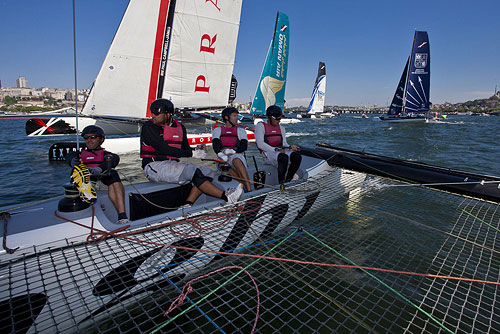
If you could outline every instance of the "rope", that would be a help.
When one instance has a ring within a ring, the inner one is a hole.
[[[228,266],[213,271],[207,274],[201,276],[197,278],[191,280],[185,284],[179,297],[174,300],[171,304],[169,308],[164,314],[165,317],[172,311],[176,308],[182,305],[185,299],[188,298],[191,302],[193,301],[186,296],[193,291],[192,284],[197,281],[204,278],[208,277],[216,273],[229,269],[241,269],[238,273],[245,272],[249,277],[254,284],[257,295],[256,317],[253,326],[251,333],[254,333],[257,323],[259,315],[260,303],[260,299],[258,286],[255,280],[247,270],[240,266]],[[216,327],[221,328],[212,321]],[[211,319],[202,311],[209,320]]]
[[[85,228],[90,229],[91,232],[87,238],[87,243],[96,243],[104,240],[110,237],[120,238],[135,242],[149,244],[159,246],[166,246],[166,244],[153,242],[136,238],[130,238],[130,236],[144,233],[154,229],[160,229],[169,226],[172,233],[183,236],[194,236],[192,235],[186,235],[176,231],[173,228],[174,225],[190,223],[192,224],[193,229],[198,230],[196,235],[203,231],[210,230],[221,226],[228,222],[231,217],[235,215],[239,215],[251,212],[260,209],[263,203],[247,201],[245,203],[223,211],[210,213],[196,218],[180,220],[181,221],[168,222],[119,234],[117,233],[125,230],[131,226],[130,224],[125,225],[117,229],[108,232],[94,227],[95,209],[93,205],[92,206],[91,226],[86,225],[69,219],[58,214],[55,210],[54,215],[58,218]],[[226,218],[223,222],[206,228],[202,228],[200,221],[212,219],[215,220],[220,219],[226,217]],[[256,208],[245,209],[246,204],[254,204]]]
[[[203,252],[218,255],[229,255],[243,257],[255,258],[294,263],[307,265],[311,265],[329,267],[339,268],[362,269],[373,271],[384,272],[390,273],[424,277],[446,279],[477,283],[500,286],[500,282],[472,279],[460,277],[439,275],[395,270],[372,267],[367,266],[349,265],[325,263],[310,261],[306,261],[283,258],[279,258],[267,256],[263,256],[252,254],[247,254],[228,252],[224,252],[209,250],[199,249],[181,246],[173,246],[171,245],[167,247],[178,249]]]
[[[322,245],[326,247],[334,252],[343,259],[348,262],[353,264],[354,267],[356,267],[368,275],[376,280],[411,305],[426,315],[433,321],[438,325],[445,330],[450,333],[455,333],[448,328],[442,323],[437,319],[407,298],[374,275],[369,272],[363,267],[358,266],[357,264],[341,254],[332,247],[331,247],[307,231],[304,231],[311,237]],[[391,270],[383,270],[386,272],[394,272]],[[432,277],[436,277],[438,275],[431,275]],[[495,283],[500,286],[500,281],[499,283]],[[446,278],[454,279],[450,277]],[[415,274],[414,272],[410,274]]]
[[[243,271],[241,270],[208,294],[182,312],[176,316],[170,319],[166,322],[153,331],[152,330],[151,334],[155,333],[188,311],[206,299],[210,296],[228,283],[239,275]],[[278,247],[294,235],[295,232],[292,232],[291,234],[284,238],[277,244],[263,255],[262,258],[265,258],[265,256]],[[243,269],[246,270],[252,266],[260,260],[260,258],[258,258],[252,262]],[[181,249],[185,247],[174,247]],[[235,254],[229,253],[231,256]]]
[[[329,296],[318,289],[311,284],[307,282],[299,276],[289,268],[282,262],[278,260],[278,264],[287,272],[293,277],[303,283],[313,291],[314,291],[332,303],[349,316],[351,317],[371,332],[378,333],[374,329],[367,324],[361,319],[353,313],[336,301]],[[268,251],[268,253],[274,256],[264,240],[255,231],[248,222],[245,217],[245,222],[249,228],[251,230],[261,243]]]
[[[5,209],[0,211],[0,214],[8,211],[26,207],[29,206],[31,206],[42,203],[59,198],[61,198],[65,195],[59,195],[54,197],[53,197],[37,201],[28,203],[21,205],[16,206]],[[35,208],[29,210],[17,212],[10,212],[10,215],[18,214],[26,212],[40,210]]]

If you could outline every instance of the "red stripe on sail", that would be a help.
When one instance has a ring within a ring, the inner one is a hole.
[[[146,118],[151,116],[149,108],[150,104],[157,98],[157,94],[159,74],[159,70],[161,59],[163,45],[163,41],[165,33],[167,17],[170,0],[161,0],[160,4],[157,27],[157,28],[153,58],[148,98],[146,109]]]

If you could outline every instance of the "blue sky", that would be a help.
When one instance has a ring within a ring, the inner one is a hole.
[[[500,85],[500,1],[486,0],[469,1],[457,0],[407,1],[397,0],[361,1],[343,0],[244,0],[234,70],[239,82],[237,102],[249,101],[255,90],[273,31],[275,17],[278,10],[288,14],[290,19],[290,54],[286,92],[287,105],[307,105],[311,94],[319,61],[325,61],[327,68],[327,81],[326,103],[330,105],[386,105],[393,94],[411,48],[414,30],[426,30],[429,35],[431,51],[431,99],[432,103],[458,102],[491,96],[496,85]],[[28,79],[30,87],[74,88],[72,29],[72,0],[0,0],[0,79],[4,87],[15,87],[15,81],[21,74]],[[127,4],[127,0],[77,0],[77,16],[78,88],[89,88],[98,72]]]

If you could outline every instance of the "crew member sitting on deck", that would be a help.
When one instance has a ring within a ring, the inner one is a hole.
[[[211,183],[212,179],[210,176],[212,172],[211,168],[178,162],[181,157],[205,158],[206,150],[198,149],[193,151],[189,145],[185,127],[178,121],[173,119],[174,106],[171,101],[164,99],[158,99],[152,102],[150,109],[152,118],[141,129],[141,152],[142,164],[146,177],[153,182],[162,182],[180,184],[186,184],[191,182],[193,186],[186,200],[186,205],[192,205],[202,193],[221,199],[227,202],[234,203],[238,201],[242,192],[241,184],[235,189],[229,188],[226,193]]]
[[[85,139],[86,148],[82,150],[80,154],[76,151],[68,153],[67,157],[67,161],[73,168],[82,163],[87,167],[91,174],[90,181],[100,181],[108,187],[108,195],[118,214],[118,224],[124,224],[128,223],[128,218],[125,211],[124,196],[124,187],[119,176],[117,171],[110,168],[115,168],[118,164],[120,160],[118,155],[108,152],[101,146],[105,140],[105,133],[101,127],[94,125],[89,125],[82,130],[81,135]]]
[[[284,127],[280,125],[280,121],[283,116],[281,108],[273,104],[266,109],[267,122],[261,122],[256,125],[255,132],[256,143],[263,156],[265,162],[278,168],[278,177],[279,183],[290,182],[299,168],[302,159],[299,146],[293,145],[289,145],[286,140],[286,133]]]
[[[238,122],[238,110],[234,107],[228,107],[223,110],[221,114],[224,126],[220,126],[214,129],[212,133],[212,142],[213,148],[219,159],[220,159],[227,163],[231,166],[230,173],[238,181],[244,185],[246,193],[251,191],[250,183],[248,180],[248,176],[246,160],[243,154],[247,149],[248,145],[248,138],[246,132],[243,128],[237,126]]]

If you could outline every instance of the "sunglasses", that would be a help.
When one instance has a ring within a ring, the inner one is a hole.
[[[85,139],[83,140],[93,139],[100,138],[100,136],[98,135],[87,135],[83,137]]]
[[[278,117],[272,116],[272,118],[278,121],[282,119],[282,117]]]

